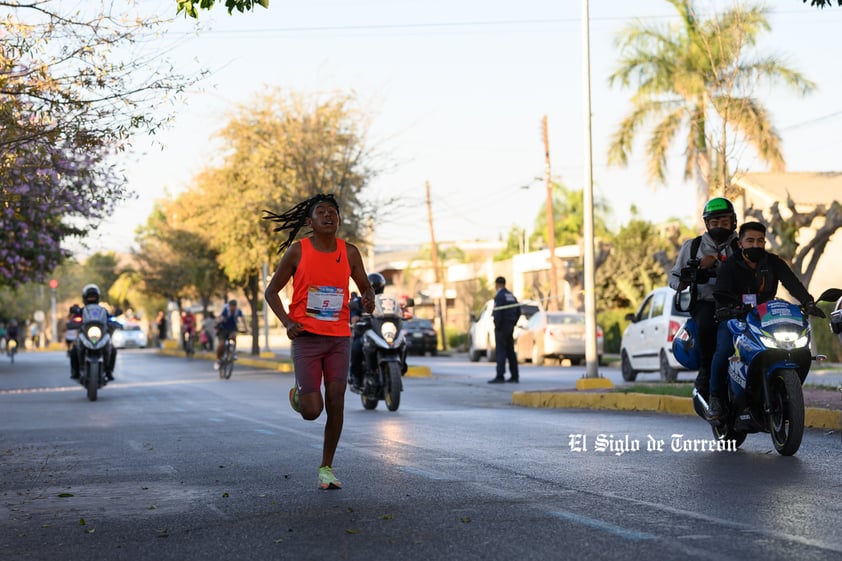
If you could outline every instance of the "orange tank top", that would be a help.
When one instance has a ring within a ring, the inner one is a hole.
[[[293,275],[293,293],[288,316],[302,325],[303,330],[314,334],[330,336],[350,336],[349,291],[349,281],[351,272],[344,240],[336,239],[337,248],[333,252],[325,253],[317,251],[309,238],[300,239],[301,250],[301,258]]]

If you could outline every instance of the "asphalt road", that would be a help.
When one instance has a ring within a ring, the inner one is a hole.
[[[159,356],[149,351],[121,351],[116,382],[101,390],[98,402],[88,402],[81,387],[71,383],[62,353],[21,353],[13,366],[0,360],[0,560],[97,559],[293,559],[334,560],[524,559],[807,560],[842,559],[840,468],[840,434],[809,430],[797,456],[785,459],[774,452],[767,434],[750,435],[738,452],[676,451],[672,445],[706,446],[711,433],[701,419],[652,414],[516,408],[509,403],[513,385],[487,385],[492,365],[445,358],[413,359],[432,368],[433,378],[406,378],[400,411],[364,411],[356,394],[347,394],[345,428],[334,468],[346,487],[336,492],[316,489],[323,421],[305,422],[290,409],[286,397],[292,375],[238,367],[230,381],[219,380],[207,362]],[[576,369],[524,367],[519,391],[535,385],[564,387],[578,376]]]

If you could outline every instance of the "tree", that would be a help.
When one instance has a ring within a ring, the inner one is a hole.
[[[0,55],[0,155],[0,242],[0,284],[13,285],[30,280],[40,280],[69,254],[61,247],[67,237],[81,236],[97,226],[114,204],[127,196],[124,178],[113,167],[113,154],[126,148],[135,133],[153,133],[170,118],[163,107],[199,78],[176,75],[168,65],[167,57],[135,49],[139,43],[162,44],[156,35],[167,21],[145,16],[129,8],[119,13],[111,2],[88,3],[62,13],[60,4],[44,0],[25,3],[0,0],[6,14],[0,21],[0,35],[3,39]]]
[[[186,212],[178,199],[158,202],[145,227],[137,235],[138,249],[134,253],[138,266],[137,273],[142,280],[143,290],[146,294],[159,296],[176,302],[180,309],[182,298],[198,298],[206,312],[214,295],[223,295],[229,284],[217,261],[218,253],[210,247],[208,238],[201,232],[180,227],[184,221],[180,219]]]
[[[198,19],[199,9],[210,10],[216,4],[216,0],[176,0],[177,6],[177,14],[183,12],[187,16]],[[269,4],[269,0],[225,0],[225,5],[231,15],[235,9],[242,13],[247,10],[251,11],[254,6],[258,5],[268,9]]]
[[[637,82],[637,90],[632,99],[632,111],[620,124],[613,136],[609,151],[609,163],[627,165],[634,141],[645,124],[653,122],[646,146],[650,181],[663,184],[666,180],[668,150],[682,131],[686,134],[683,146],[685,154],[684,179],[695,179],[698,216],[713,187],[726,195],[733,167],[728,161],[734,149],[735,137],[751,145],[761,160],[776,170],[784,168],[781,140],[773,125],[768,111],[751,93],[760,81],[780,81],[806,94],[814,89],[814,84],[773,57],[750,56],[761,32],[770,30],[766,8],[756,6],[738,7],[707,19],[699,16],[691,0],[668,0],[680,14],[680,27],[663,27],[637,23],[623,30],[616,41],[623,52],[618,66],[609,79],[610,84],[631,87],[633,80]]]
[[[560,182],[554,182],[552,186],[552,204],[555,240],[557,246],[580,244],[584,229],[584,200],[581,190],[570,189]],[[543,247],[548,247],[546,201],[541,206],[536,216],[533,232],[530,237],[530,247],[536,248]],[[594,233],[598,238],[607,232],[604,216],[610,212],[610,206],[602,199],[594,201],[595,212],[594,225]]]
[[[342,219],[339,236],[361,245],[368,220],[373,214],[359,198],[375,173],[371,166],[373,155],[366,146],[367,117],[360,112],[351,96],[339,94],[305,96],[293,94],[285,96],[278,90],[273,90],[239,107],[219,135],[227,148],[220,163],[203,170],[183,197],[184,208],[191,209],[191,215],[183,217],[187,228],[206,232],[212,248],[218,252],[218,261],[231,283],[242,288],[252,310],[253,353],[259,353],[257,334],[258,316],[262,296],[259,284],[262,266],[266,263],[272,270],[281,239],[272,232],[273,223],[261,219],[260,212],[265,209],[277,211],[286,209],[318,193],[333,193],[337,198]],[[309,234],[305,228],[299,235]]]
[[[832,0],[809,0],[812,7],[814,6],[822,9],[827,6],[832,6],[833,3]],[[837,0],[837,4],[842,7],[842,0]],[[802,0],[803,3],[806,3],[808,0]]]
[[[788,194],[786,204],[788,216],[784,218],[779,202],[775,202],[767,212],[751,207],[745,210],[746,219],[751,217],[767,226],[766,238],[772,250],[788,263],[804,285],[809,286],[818,263],[834,233],[842,227],[842,205],[834,200],[829,207],[823,204],[818,205],[809,212],[799,213],[792,198]],[[811,240],[801,246],[798,241],[799,232],[803,229],[812,229],[816,220],[820,224]]]

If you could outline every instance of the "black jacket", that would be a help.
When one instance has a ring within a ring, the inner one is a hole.
[[[744,295],[757,294],[757,305],[776,297],[779,282],[803,305],[812,301],[812,297],[787,264],[779,256],[767,252],[755,269],[750,268],[741,251],[733,253],[719,268],[714,293],[717,308],[730,307],[742,305]]]
[[[516,298],[507,288],[502,288],[497,291],[494,300],[494,309],[492,313],[495,325],[500,326],[510,326],[514,327],[520,317],[521,311]]]

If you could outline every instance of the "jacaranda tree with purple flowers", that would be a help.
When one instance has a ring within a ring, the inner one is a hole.
[[[37,0],[25,3],[0,0],[0,286],[16,286],[30,281],[41,282],[67,255],[66,240],[94,230],[116,203],[128,196],[124,177],[113,167],[115,154],[125,149],[135,133],[152,134],[170,118],[175,108],[166,106],[202,75],[187,77],[175,74],[166,56],[141,47],[141,43],[152,44],[162,50],[168,46],[159,36],[171,20],[143,13],[144,5],[130,0],[118,3],[102,0],[69,5],[53,0]]]

